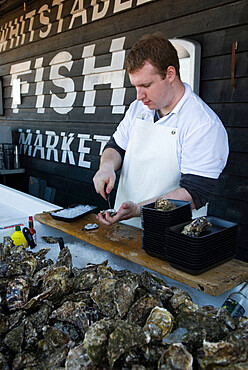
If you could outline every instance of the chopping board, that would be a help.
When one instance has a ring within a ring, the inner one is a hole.
[[[141,248],[142,235],[142,231],[134,227],[119,223],[109,226],[103,225],[97,221],[95,214],[89,214],[78,220],[69,223],[62,221],[54,220],[48,211],[43,213],[35,215],[35,220],[41,223],[62,231],[79,239],[140,265],[180,282],[188,285],[210,295],[215,296],[235,287],[241,283],[248,279],[248,263],[234,259],[199,275],[195,276],[184,272],[174,268],[164,261],[149,255]],[[82,230],[87,223],[97,223],[100,228],[89,231]]]

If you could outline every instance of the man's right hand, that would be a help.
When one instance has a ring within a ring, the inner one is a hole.
[[[108,148],[103,151],[100,162],[100,167],[93,178],[93,182],[97,193],[100,194],[107,201],[105,192],[109,195],[113,188],[115,183],[116,177],[115,171],[116,171],[121,167],[122,161],[121,155],[113,148]]]
[[[114,186],[116,178],[115,172],[112,165],[110,164],[104,163],[106,164],[101,165],[100,169],[98,170],[93,178],[93,182],[97,193],[100,194],[106,200],[106,193],[109,195],[112,190]]]

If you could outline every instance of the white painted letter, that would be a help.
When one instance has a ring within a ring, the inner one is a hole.
[[[71,11],[70,14],[72,14],[72,16],[69,27],[70,30],[73,26],[74,21],[77,17],[81,17],[82,21],[81,25],[87,23],[87,15],[86,11],[83,6],[83,0],[75,0]],[[76,8],[78,4],[78,8],[76,10]]]
[[[79,144],[78,152],[80,153],[79,157],[78,166],[81,167],[90,168],[92,162],[86,161],[84,159],[85,154],[89,154],[90,152],[90,148],[84,146],[86,140],[88,141],[92,141],[92,139],[90,139],[90,135],[88,134],[79,134],[76,136],[80,139]]]
[[[47,30],[45,31],[40,30],[39,35],[42,39],[43,38],[47,37],[51,30],[52,24],[51,25],[49,17],[45,16],[44,13],[45,12],[51,13],[50,12],[51,10],[49,9],[47,4],[45,4],[39,9],[40,19],[40,23],[46,25],[47,25]]]
[[[59,140],[59,136],[53,131],[46,131],[45,134],[48,135],[47,138],[46,145],[47,151],[46,160],[50,160],[51,156],[52,151],[54,156],[54,161],[58,162],[58,151],[59,150],[55,149],[57,145]],[[52,140],[53,138],[53,142],[52,144]]]
[[[94,135],[93,139],[97,140],[96,141],[101,143],[99,154],[101,157],[104,148],[110,138],[110,136]]]
[[[102,0],[103,4],[104,4],[101,11],[99,11],[100,4],[96,1],[98,0],[91,0],[91,5],[93,8],[92,21],[94,21],[104,17],[106,14],[108,10],[110,2],[110,0]]]
[[[30,129],[27,129],[26,131],[27,135],[25,139],[25,134],[26,133],[22,132],[22,129],[18,129],[18,132],[20,132],[19,140],[20,148],[20,153],[22,153],[22,147],[23,149],[23,154],[27,154],[26,153],[28,147],[28,156],[31,156],[32,148],[31,142],[32,138],[32,134]]]
[[[58,20],[58,24],[57,33],[60,33],[62,31],[63,21],[62,16],[63,4],[61,4],[65,1],[63,0],[53,0],[52,6],[56,5],[58,6],[58,10],[56,20]]]
[[[33,25],[34,21],[34,16],[36,12],[36,10],[32,10],[34,11],[28,13],[25,15],[25,19],[30,19],[29,28],[30,35],[29,42],[33,41],[34,35]]]
[[[42,81],[44,69],[42,66],[43,62],[43,57],[36,59],[34,68],[36,69],[35,78],[36,86],[35,95],[37,96],[36,103],[37,113],[43,113],[45,112],[45,108],[43,108],[44,102],[44,96],[43,91],[44,85],[44,81]]]
[[[34,148],[33,157],[35,157],[38,150],[40,151],[40,157],[41,159],[45,159],[44,146],[43,148],[42,139],[42,133],[41,135],[40,130],[36,130],[37,137],[36,138],[34,144]]]
[[[76,96],[74,82],[72,79],[59,74],[59,70],[62,66],[66,68],[69,72],[73,64],[72,56],[69,52],[64,52],[59,53],[54,57],[50,63],[51,67],[50,72],[50,78],[57,87],[62,87],[67,94],[64,98],[60,98],[55,94],[53,94],[51,90],[50,92],[52,95],[51,99],[51,103],[50,105],[56,112],[61,114],[65,114],[72,110],[72,106],[75,100]]]
[[[114,10],[113,12],[115,13],[121,11],[123,11],[127,9],[132,7],[132,0],[130,0],[123,2],[120,0],[115,0]]]
[[[125,94],[124,81],[125,71],[123,68],[125,55],[125,51],[123,48],[125,37],[112,40],[110,51],[112,54],[111,66],[95,68],[95,61],[94,52],[95,44],[84,47],[83,55],[84,61],[83,75],[85,75],[83,87],[85,93],[83,105],[85,108],[85,113],[95,113],[95,108],[94,104],[96,92],[94,89],[94,85],[105,84],[110,84],[113,90],[111,102],[110,104],[113,106],[112,113],[124,113],[125,107],[123,104]]]
[[[61,132],[61,136],[63,137],[62,145],[61,146],[61,150],[63,151],[61,163],[66,163],[66,159],[68,155],[69,160],[69,164],[75,165],[75,160],[73,154],[74,153],[70,150],[70,146],[72,142],[74,139],[74,133],[71,133],[67,136],[69,136],[69,140],[68,138],[65,134],[65,132]]]
[[[1,27],[1,31],[0,48],[0,53],[3,49],[4,52],[6,50],[7,42],[8,42],[7,39],[9,29],[8,27],[8,23],[5,23],[5,30],[4,30],[2,25]]]
[[[13,98],[13,80],[18,78],[18,76],[25,74],[31,73],[30,64],[31,66],[31,61],[27,61],[25,62],[19,63],[11,66],[10,70],[11,78],[10,86],[12,86],[11,97]],[[28,93],[29,89],[29,83],[26,81],[22,81],[21,84],[21,93]],[[17,104],[14,104],[13,100],[12,101],[12,105],[13,113],[18,113],[19,109],[17,108]]]

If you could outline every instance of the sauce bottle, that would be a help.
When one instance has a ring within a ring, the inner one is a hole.
[[[25,249],[27,245],[27,241],[24,235],[21,230],[19,225],[18,225],[16,226],[15,227],[15,232],[11,235],[11,239],[12,239],[15,246],[20,246],[22,243],[24,246]]]
[[[33,217],[31,216],[29,216],[29,230],[33,238],[35,245],[36,243],[36,238],[37,240],[36,235],[36,231],[33,226]]]
[[[229,295],[229,296],[225,301],[222,306],[226,308],[229,312],[229,314],[233,317],[247,316],[248,312],[248,281],[246,281],[239,291],[233,293]]]

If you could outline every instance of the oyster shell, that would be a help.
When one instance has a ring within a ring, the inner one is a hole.
[[[182,312],[176,317],[177,328],[184,328],[195,335],[195,333],[202,333],[207,340],[213,341],[224,338],[224,336],[228,334],[228,329],[225,324],[220,322],[213,317],[207,315],[202,312]]]
[[[163,353],[159,362],[158,369],[162,370],[163,369],[170,369],[185,370],[189,370],[193,369],[193,356],[190,354],[182,343],[174,343]]]
[[[174,319],[172,315],[167,309],[160,307],[154,307],[151,312],[145,324],[144,329],[144,330],[150,334],[153,339],[157,340],[161,340],[167,336],[171,331],[173,326]]]
[[[212,342],[204,341],[203,346],[198,352],[198,356],[197,357],[200,368],[201,369],[211,368],[215,368],[215,366],[226,366],[232,364],[232,367],[235,363],[239,363],[246,362],[247,364],[248,358],[248,350],[246,344],[242,340],[234,341],[229,341],[225,340],[225,341],[210,343]]]
[[[119,323],[119,321],[108,319],[102,319],[91,325],[91,326],[88,330],[85,335],[84,341],[84,345],[87,350],[87,353],[89,357],[94,364],[101,364],[106,360],[107,356],[107,346],[109,335],[113,332],[115,328]]]
[[[107,211],[111,217],[115,216],[117,213],[118,212],[114,209],[108,209],[106,210],[101,210],[100,212],[103,216],[104,218],[106,213]]]
[[[82,344],[81,344],[76,347],[72,348],[69,352],[65,363],[65,369],[67,370],[71,370],[71,369],[75,370],[79,370],[83,369],[87,370],[91,370],[93,369],[93,365],[87,353],[87,351],[84,345]]]
[[[115,284],[114,291],[114,301],[120,318],[123,318],[127,313],[134,300],[136,289],[138,288],[139,284],[139,280],[137,275],[133,274],[129,276],[125,276],[122,278],[117,280]]]
[[[162,307],[163,307],[162,303],[160,299],[151,295],[145,295],[135,302],[131,307],[128,313],[127,317],[127,321],[130,323],[136,324],[142,326],[144,326],[147,319],[152,309],[157,306]]]
[[[164,197],[162,196],[163,197],[159,197],[155,202],[154,208],[161,211],[168,211],[172,210],[176,208],[176,206],[175,204]]]
[[[206,217],[201,217],[194,219],[192,222],[184,227],[181,233],[185,235],[191,236],[193,237],[198,236],[209,229],[212,225],[211,223],[207,221]]]
[[[116,306],[114,300],[114,293],[116,280],[114,279],[104,278],[94,286],[91,293],[91,297],[93,300],[97,305],[101,313],[105,316],[112,318],[116,315],[117,311]]]
[[[11,282],[10,282],[7,288],[6,296],[6,300],[9,310],[13,310],[18,309],[24,306],[28,300],[28,297],[30,289],[29,279],[28,278],[24,276],[23,277],[19,276],[21,277],[17,277]]]
[[[121,355],[135,347],[139,347],[146,344],[150,342],[150,337],[149,333],[147,333],[140,327],[136,325],[126,323],[126,322],[119,321],[114,331],[110,334],[108,344],[108,348],[107,352],[108,356],[108,360],[111,367],[113,367],[115,363]]]

